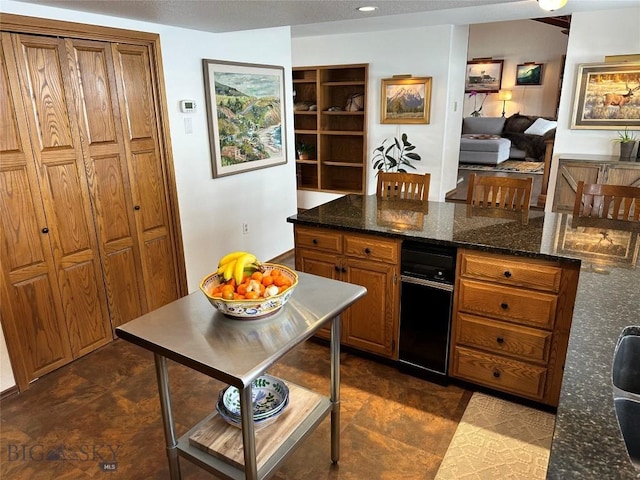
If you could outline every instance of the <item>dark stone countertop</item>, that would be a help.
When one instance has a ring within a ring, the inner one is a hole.
[[[624,327],[631,325],[640,325],[640,271],[637,266],[640,243],[638,230],[629,230],[629,224],[619,224],[613,229],[601,225],[574,227],[572,216],[568,214],[530,211],[525,223],[520,215],[490,216],[483,212],[469,209],[466,204],[384,200],[371,196],[348,195],[288,218],[289,222],[299,225],[317,226],[404,239],[474,248],[502,253],[582,263],[570,338],[547,475],[548,479],[627,479],[640,478],[640,471],[635,470],[628,457],[615,415],[612,393],[611,369],[615,345]]]

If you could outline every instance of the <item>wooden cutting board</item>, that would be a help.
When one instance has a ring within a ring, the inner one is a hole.
[[[287,383],[289,390],[289,403],[283,412],[274,422],[255,431],[256,461],[258,469],[269,459],[308,415],[321,401],[321,395],[291,383]],[[223,419],[216,412],[189,437],[190,445],[205,451],[239,468],[244,468],[244,455],[241,429],[230,425]]]

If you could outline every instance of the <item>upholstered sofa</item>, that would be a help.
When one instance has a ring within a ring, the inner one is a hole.
[[[507,118],[501,117],[465,117],[463,121],[459,163],[498,164],[508,159],[517,159],[535,161],[544,161],[547,149],[555,138],[556,122],[548,118],[515,114]]]

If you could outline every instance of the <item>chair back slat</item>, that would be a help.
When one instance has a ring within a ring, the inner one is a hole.
[[[467,204],[477,207],[486,208],[496,208],[515,211],[524,211],[528,212],[530,205],[532,185],[533,181],[532,177],[522,178],[479,175],[472,173],[469,177],[469,185],[467,195]]]
[[[428,200],[430,180],[430,173],[421,174],[388,172],[378,172],[376,193],[378,197],[387,198],[418,200],[424,201]]]
[[[595,184],[587,184],[580,180],[577,187],[573,213],[574,217],[582,217],[599,218],[628,221],[640,221],[640,187],[621,185]]]

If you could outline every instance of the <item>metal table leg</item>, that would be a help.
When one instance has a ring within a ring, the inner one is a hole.
[[[331,415],[331,458],[333,463],[337,463],[339,459],[340,449],[340,348],[341,326],[341,316],[339,315],[333,319],[331,329],[330,351],[331,361],[331,400],[333,404]]]
[[[240,400],[241,420],[244,456],[245,468],[245,476],[246,480],[257,480],[257,466],[256,455],[255,436],[253,416],[252,385],[250,384],[244,388],[239,390],[240,396]]]
[[[181,475],[178,454],[174,423],[172,413],[166,358],[154,352],[155,367],[160,400],[166,445],[167,455],[169,463],[170,475],[170,480],[181,480]]]

